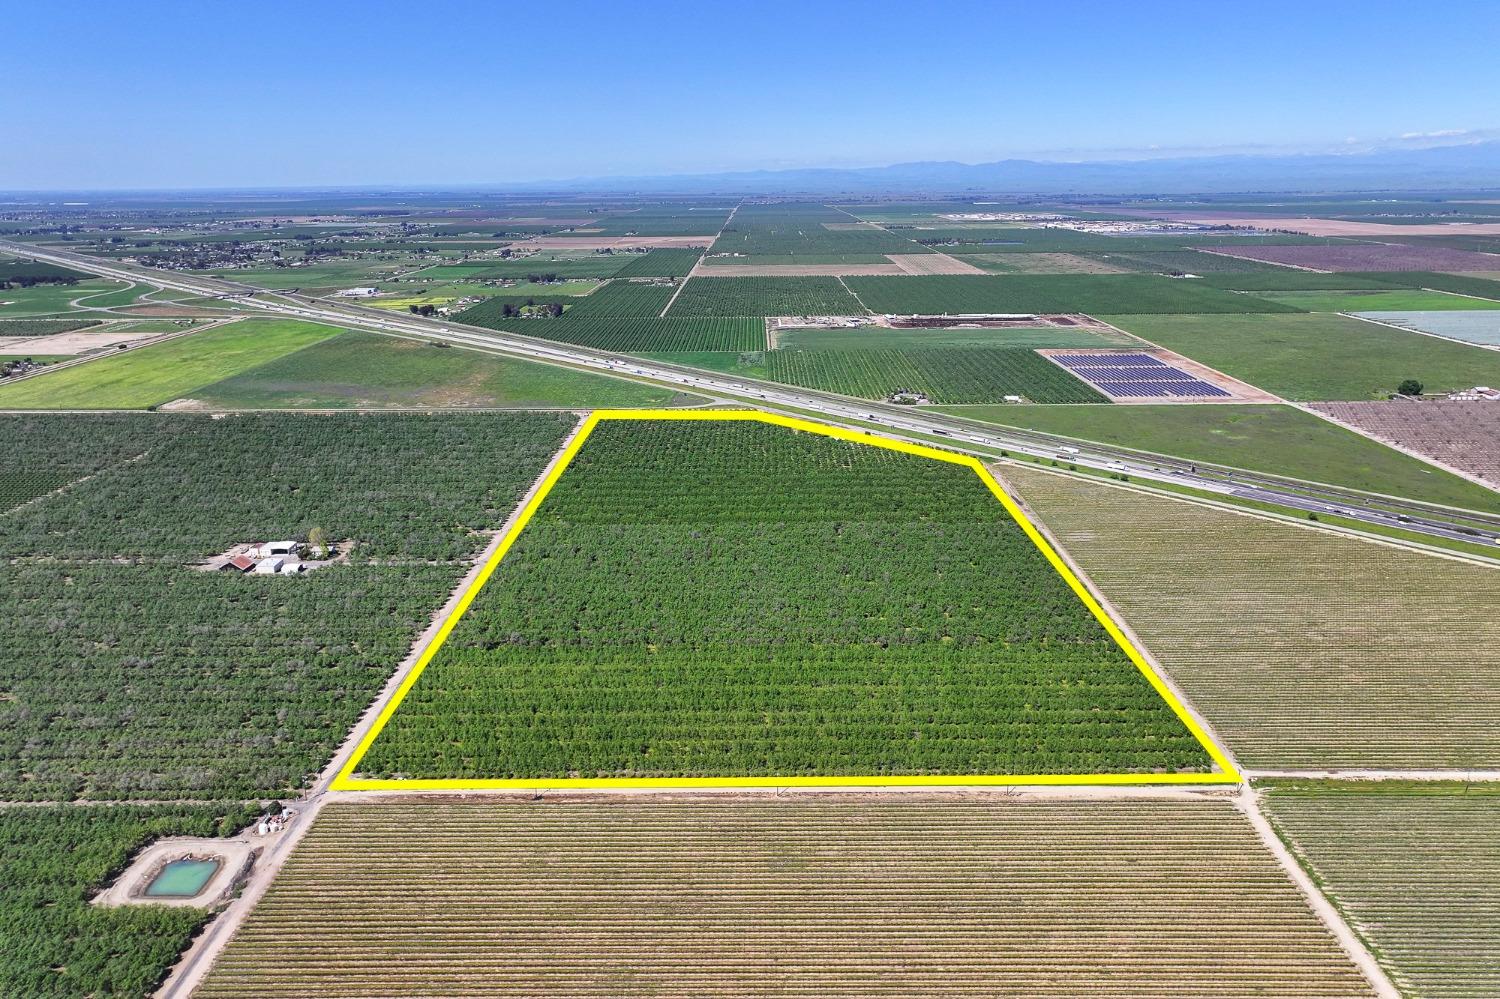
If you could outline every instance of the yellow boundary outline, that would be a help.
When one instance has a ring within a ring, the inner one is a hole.
[[[1239,783],[1242,776],[1153,668],[978,458],[795,418],[749,410],[696,411],[645,409],[593,411],[587,418],[434,637],[332,782],[331,790],[442,790],[446,791],[569,788],[686,788],[1037,785],[1186,785]],[[604,420],[680,420],[755,421],[902,452],[971,468],[1154,688],[1207,753],[1219,771],[1203,773],[1118,773],[1068,774],[808,776],[504,779],[366,779],[352,776],[374,742],[597,425]]]

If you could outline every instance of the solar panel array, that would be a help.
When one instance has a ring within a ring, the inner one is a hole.
[[[1055,354],[1050,358],[1111,397],[1150,398],[1198,398],[1229,397],[1230,393],[1212,384],[1180,370],[1149,354],[1138,352]]]

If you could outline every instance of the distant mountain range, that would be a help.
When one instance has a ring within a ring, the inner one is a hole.
[[[691,194],[866,195],[894,192],[906,193],[1176,194],[1193,193],[1486,189],[1500,187],[1500,139],[1459,145],[1340,154],[1268,155],[1232,155],[1077,162],[1012,159],[974,165],[950,161],[905,163],[870,168],[765,170],[686,175],[582,178],[558,182],[504,185],[509,190],[614,191]]]

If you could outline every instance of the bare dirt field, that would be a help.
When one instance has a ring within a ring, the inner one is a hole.
[[[556,250],[581,250],[620,249],[632,247],[657,248],[685,247],[690,248],[706,248],[714,241],[715,235],[699,236],[634,236],[600,237],[542,236],[512,244],[520,248]]]
[[[911,254],[887,254],[888,259],[900,268],[900,272],[912,275],[974,274],[985,274],[984,270],[965,261],[940,252]]]
[[[1500,486],[1500,402],[1399,401],[1313,403],[1310,408],[1376,438],[1481,479],[1495,488]]]
[[[6,353],[12,354],[19,353],[35,355],[73,355],[118,344],[153,339],[162,336],[162,330],[128,328],[131,324],[111,324],[40,337],[26,338],[6,338],[3,343]]]

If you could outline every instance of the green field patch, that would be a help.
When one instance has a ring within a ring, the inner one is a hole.
[[[942,411],[975,420],[1177,457],[1471,509],[1500,511],[1500,494],[1293,407],[1269,405],[1157,406],[1090,406],[946,406]]]
[[[219,269],[203,272],[232,281],[270,289],[305,288],[312,289],[330,289],[377,284],[411,266],[410,262],[403,260],[385,261],[360,259],[295,266],[257,266],[238,268]]]
[[[339,333],[337,328],[291,320],[254,320],[244,320],[149,346],[110,354],[86,363],[33,377],[11,386],[0,386],[0,407],[14,409],[129,409],[153,406],[190,394],[193,390]]]
[[[531,299],[548,302],[590,294],[600,286],[596,282],[579,280],[542,283],[523,283],[510,285],[461,282],[425,286],[403,282],[386,288],[392,295],[360,300],[361,305],[398,310],[408,310],[412,307],[448,305],[462,298],[485,298],[496,297],[513,302]]]
[[[373,409],[399,407],[462,408],[560,408],[651,407],[676,404],[694,398],[675,391],[563,367],[360,332],[346,332],[193,392],[193,397],[209,408],[264,408]]]
[[[1258,297],[1270,301],[1275,301],[1302,311],[1325,313],[1330,312],[1480,310],[1500,310],[1500,302],[1432,291],[1418,290],[1358,290],[1325,292],[1309,291],[1258,293]]]
[[[1100,403],[1108,400],[1081,380],[1029,349],[1009,347],[945,347],[937,348],[814,350],[774,350],[765,354],[769,378],[777,382],[881,401],[900,391],[921,393],[934,403],[999,403],[1012,394],[1037,403]]]
[[[0,517],[0,615],[8,624],[3,667],[5,767],[0,767],[0,796],[7,800],[277,798],[298,793],[320,771],[400,660],[577,421],[562,413],[304,414],[234,413],[219,419],[194,414],[6,414],[0,428],[23,468],[93,475]],[[293,578],[200,571],[193,565],[248,539],[303,538],[317,526],[333,541],[353,540],[346,562]]]
[[[751,316],[755,317],[824,315],[839,316],[864,315],[866,311],[837,277],[695,277],[690,279],[672,304],[669,316]]]
[[[165,836],[232,836],[253,821],[259,810],[250,804],[78,808],[66,806],[3,809],[0,813],[0,919],[5,926],[6,956],[0,963],[0,994],[13,997],[72,996],[148,996],[155,991],[211,913],[198,907],[128,906],[107,907],[90,904],[91,895],[119,873],[138,849]]]
[[[1140,314],[1296,312],[1298,308],[1249,296],[1221,291],[1190,279],[1178,279],[1149,275],[937,275],[902,277],[850,277],[844,281],[871,311],[887,314],[957,314],[1136,313]]]
[[[1385,276],[1351,273],[1322,273],[1265,265],[1263,269],[1241,273],[1207,273],[1200,278],[1204,284],[1225,290],[1250,292],[1303,291],[1390,290],[1408,286],[1394,280],[1386,280]],[[1237,260],[1244,258],[1219,258]]]
[[[42,319],[0,319],[0,337],[34,337],[45,336],[99,325],[100,320],[80,316],[76,318]]]
[[[411,278],[447,281],[478,279],[523,279],[533,275],[554,275],[559,278],[609,278],[628,263],[637,258],[635,254],[600,254],[591,252],[586,254],[570,253],[556,253],[536,254],[513,259],[476,260],[463,263],[437,265],[406,276]]]
[[[468,323],[596,349],[633,353],[669,351],[759,351],[765,347],[765,328],[763,320],[743,317],[662,318],[652,317],[574,318],[567,314],[556,319],[526,320],[496,316],[477,316],[471,309],[462,320]]]
[[[571,318],[630,317],[658,317],[666,307],[676,290],[676,286],[669,283],[651,283],[636,281],[612,280],[586,298],[574,303],[568,311]]]
[[[632,257],[615,275],[622,278],[639,277],[660,277],[685,278],[702,256],[703,251],[699,249],[673,248],[657,248],[645,254]]]
[[[1208,754],[969,467],[754,422],[606,420],[599,424],[354,769],[356,778],[531,779],[668,777],[1152,773],[1208,770]]]
[[[1500,281],[1490,277],[1480,277],[1471,275],[1428,272],[1391,272],[1363,274],[1359,276],[1403,287],[1431,289],[1492,300],[1500,301]],[[1495,271],[1500,274],[1500,265]]]
[[[1415,378],[1431,393],[1500,383],[1500,353],[1411,333],[1339,315],[1311,314],[1306,315],[1180,316],[1119,316],[1108,319],[1115,325],[1242,380],[1290,399],[1302,401],[1378,399],[1390,395],[1404,379]]]
[[[1117,347],[1137,343],[1133,339],[1110,330],[1069,327],[900,329],[878,326],[862,326],[851,328],[804,328],[782,329],[776,333],[777,348],[802,350],[889,349],[960,347],[1088,348],[1095,347]]]
[[[99,278],[79,281],[72,285],[40,284],[29,287],[16,287],[0,290],[0,319],[47,316],[100,306],[128,304],[145,289],[127,288],[123,282]],[[107,297],[121,299],[118,301],[106,301]],[[75,306],[73,301],[88,298]]]

